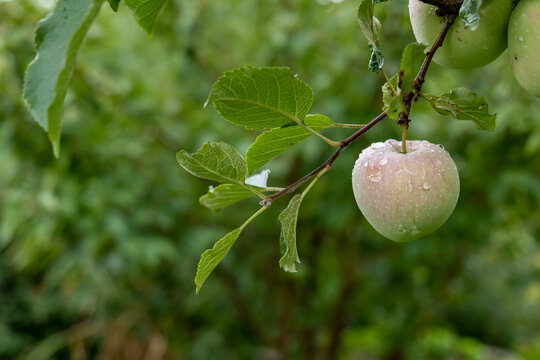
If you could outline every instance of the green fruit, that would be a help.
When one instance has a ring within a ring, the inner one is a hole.
[[[466,27],[459,17],[449,30],[442,47],[437,50],[434,60],[439,65],[451,68],[460,69],[480,67],[488,64],[495,60],[507,47],[507,31],[508,21],[513,7],[512,0],[484,0],[479,12],[481,17],[480,23],[476,29],[472,30]],[[436,7],[424,3],[418,0],[409,0],[409,13],[414,35],[419,43],[431,45],[442,29],[444,19],[435,14]]]
[[[401,142],[396,140],[388,140],[384,142],[375,143],[362,151],[355,164],[352,177],[353,192],[360,210],[371,225],[382,235],[393,241],[406,242],[428,234],[436,230],[446,221],[453,211],[459,196],[459,176],[454,162],[448,153],[441,147],[425,141],[407,141],[407,154],[401,153]]]
[[[517,80],[522,87],[535,96],[540,97],[540,0],[521,0],[517,5],[511,16],[508,29],[508,45],[509,53],[514,75]]]

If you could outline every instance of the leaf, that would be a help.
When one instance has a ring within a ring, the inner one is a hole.
[[[202,254],[198,265],[195,279],[196,289],[196,293],[198,293],[207,278],[219,263],[227,254],[230,249],[237,239],[243,229],[243,226],[232,231],[215,243],[212,249],[207,250]]]
[[[244,159],[235,148],[228,144],[221,142],[216,143],[208,142],[201,147],[196,153],[190,154],[183,150],[179,151],[176,156],[178,163],[187,171],[195,176],[224,183],[235,183],[243,186],[247,173],[247,166]]]
[[[296,194],[290,201],[286,209],[282,211],[278,218],[281,223],[282,227],[280,238],[280,243],[282,248],[285,249],[284,253],[279,262],[280,267],[289,272],[296,272],[296,263],[300,263],[300,258],[299,260],[296,244],[296,230],[298,214],[299,210],[304,194]]]
[[[196,291],[198,293],[205,281],[218,264],[224,258],[243,230],[250,222],[264,211],[266,210],[266,207],[262,207],[238,228],[232,231],[215,243],[212,249],[207,250],[202,254],[197,268],[197,272],[195,277]]]
[[[384,57],[382,53],[376,48],[375,48],[370,45],[369,46],[371,53],[370,60],[368,64],[368,70],[372,72],[377,73],[381,70],[384,65]]]
[[[224,73],[213,86],[208,101],[213,103],[220,114],[227,120],[236,125],[249,129],[256,129],[261,130],[274,128],[289,124],[299,123],[303,120],[312,104],[313,97],[311,88],[307,85],[292,75],[288,68],[256,68],[247,66]]]
[[[55,156],[59,157],[62,109],[76,56],[90,26],[98,14],[104,0],[59,0],[52,12],[38,23],[34,42],[36,50],[36,55],[34,59],[29,65],[25,74],[23,96],[35,121],[39,123],[47,132],[52,145]]]
[[[199,203],[213,211],[218,211],[228,206],[240,201],[248,198],[255,194],[250,189],[236,184],[222,184],[215,188],[211,188],[208,193],[199,198]]]
[[[383,109],[392,120],[397,120],[400,113],[403,109],[403,105],[402,94],[398,87],[398,80],[399,74],[395,74],[389,81],[384,84],[382,88],[383,98]]]
[[[420,44],[416,43],[411,43],[406,46],[403,52],[401,60],[401,69],[403,72],[403,78],[402,82],[401,87],[403,93],[409,93],[412,89],[412,83],[417,74],[418,73],[425,58],[425,52],[424,54],[425,45]]]
[[[159,13],[166,1],[167,0],[124,0],[125,4],[131,9],[136,20],[139,25],[148,35],[152,35],[156,20]]]
[[[368,45],[371,52],[370,61],[368,66],[369,70],[378,73],[384,64],[384,58],[379,48],[379,44],[378,35],[381,29],[381,25],[378,19],[374,15],[374,2],[371,0],[362,0],[357,12],[358,21],[362,32],[368,41]]]
[[[279,128],[270,130],[262,133],[249,148],[246,154],[246,158],[249,174],[272,159],[312,135],[310,131],[298,125],[290,125]],[[317,114],[318,115],[307,115],[304,120],[305,125],[316,131],[318,131],[333,126],[332,120],[326,116]]]
[[[480,22],[479,10],[482,4],[482,0],[464,0],[462,5],[460,9],[459,15],[466,27],[470,28],[471,30],[475,30],[478,26]]]
[[[107,0],[112,10],[116,12],[118,11],[118,7],[119,7],[120,0]]]
[[[477,129],[492,131],[495,129],[496,116],[489,113],[487,102],[483,96],[475,93],[469,89],[463,88],[458,88],[439,96],[424,94],[423,97],[427,99],[435,110],[441,114],[446,115],[450,115],[459,120],[472,120]]]

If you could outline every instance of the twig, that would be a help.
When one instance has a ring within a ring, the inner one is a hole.
[[[454,14],[458,13],[463,2],[463,0],[420,0],[420,1],[437,7],[437,14],[441,16],[448,14]]]
[[[386,117],[386,113],[383,112],[348,138],[340,142],[338,150],[326,161],[318,167],[300,179],[286,187],[280,191],[266,197],[264,200],[260,201],[260,204],[264,206],[270,206],[273,200],[285,194],[296,190],[300,186],[325,169],[330,169],[333,163],[345,148],[356,139],[380,121]]]
[[[451,26],[459,15],[455,13],[448,16],[446,19],[442,29],[437,37],[426,53],[426,56],[422,65],[418,73],[412,83],[412,88],[410,92],[403,95],[404,110],[399,114],[398,124],[408,126],[410,121],[409,117],[412,105],[417,100],[423,85],[427,71],[438,48],[442,46],[444,40]]]
[[[409,116],[412,105],[418,98],[425,80],[425,76],[437,49],[442,46],[445,36],[459,14],[454,12],[446,18],[445,22],[442,29],[434,42],[426,52],[426,56],[419,72],[413,81],[411,92],[403,96],[404,109],[398,119],[398,123],[407,127],[410,121]],[[272,201],[286,194],[294,191],[310,179],[318,174],[325,169],[330,169],[332,165],[339,155],[355,140],[382,120],[388,115],[384,111],[360,129],[347,138],[339,142],[339,148],[331,157],[318,167],[303,177],[279,191],[273,194],[268,196],[259,203],[263,206],[270,206]]]

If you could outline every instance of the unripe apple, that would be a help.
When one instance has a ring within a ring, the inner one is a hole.
[[[371,225],[382,235],[393,241],[406,242],[428,234],[439,228],[450,216],[458,200],[460,187],[458,171],[454,162],[448,153],[440,146],[424,141],[406,141],[407,153],[401,153],[402,142],[395,140],[375,143],[363,150],[360,154],[353,169],[352,180],[353,191],[358,205],[362,213]]]
[[[540,62],[539,58],[540,54],[540,0],[521,0],[517,5],[511,16],[508,29],[508,47],[514,75],[519,84],[528,91],[535,96],[540,97]]]
[[[459,69],[480,67],[490,63],[498,57],[507,47],[507,31],[508,21],[513,7],[512,0],[484,0],[479,11],[481,18],[480,23],[476,29],[467,28],[462,20],[458,18],[450,29],[444,40],[443,46],[437,50],[433,61],[442,66]],[[418,42],[427,45],[431,45],[439,34],[443,26],[444,19],[436,15],[436,7],[417,0],[409,0],[409,13],[414,34]]]

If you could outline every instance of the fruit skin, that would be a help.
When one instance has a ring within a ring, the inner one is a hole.
[[[540,0],[521,0],[517,5],[512,14],[509,22],[508,35],[508,49],[514,75],[519,84],[529,92],[535,96],[540,98],[540,63],[539,59],[540,53]]]
[[[458,199],[460,186],[457,168],[449,154],[441,147],[425,141],[407,141],[407,154],[401,153],[401,141],[391,140],[375,143],[361,152],[354,166],[352,178],[353,191],[360,210],[371,225],[382,235],[395,242],[406,242],[424,236],[438,229],[448,218],[454,209]]]
[[[480,67],[488,64],[495,60],[507,47],[507,27],[513,4],[512,0],[484,0],[479,12],[481,17],[480,23],[474,31],[466,27],[459,17],[449,30],[442,47],[437,50],[434,61],[441,66],[458,69],[462,69]],[[444,22],[443,18],[435,14],[436,7],[423,3],[418,0],[409,0],[409,14],[414,34],[418,42],[430,46],[441,30]]]

